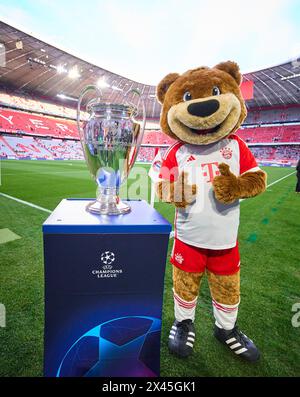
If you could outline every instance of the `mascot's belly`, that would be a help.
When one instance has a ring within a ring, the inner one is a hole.
[[[213,178],[217,175],[219,175],[218,164],[223,163],[227,163],[234,174],[239,175],[239,150],[237,142],[230,139],[224,139],[224,140],[211,145],[202,146],[188,145],[181,146],[176,155],[179,169],[179,173],[183,171],[187,172],[189,184],[195,183],[198,188],[196,200],[192,205],[188,206],[184,209],[177,209],[175,219],[176,237],[188,244],[203,248],[216,249],[225,249],[234,247],[236,244],[239,221],[239,200],[229,205],[222,204],[215,199],[212,184]]]

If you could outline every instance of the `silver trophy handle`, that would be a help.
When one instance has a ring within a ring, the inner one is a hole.
[[[86,108],[92,103],[95,102],[95,99],[98,100],[102,97],[102,93],[100,89],[97,86],[93,85],[88,85],[82,90],[78,99],[77,112],[77,128],[82,138],[83,136],[83,131],[81,126],[80,125],[80,120],[81,104],[84,97],[87,93],[91,91],[95,91],[98,95],[97,97],[91,100],[87,103]]]
[[[144,99],[143,99],[141,94],[139,90],[134,88],[129,90],[124,94],[124,98],[125,98],[131,93],[137,94],[139,97],[139,101],[137,106],[136,106],[133,104],[129,103],[133,108],[137,108],[141,100],[142,104],[143,115],[142,126],[143,131],[145,126],[146,120],[146,112]]]
[[[129,103],[129,105],[133,107],[133,109],[137,112],[140,101],[142,105],[143,116],[142,121],[141,133],[136,136],[133,137],[133,141],[132,144],[134,148],[134,152],[132,158],[130,159],[130,163],[134,163],[136,159],[140,147],[142,142],[145,129],[146,119],[146,113],[145,102],[139,90],[134,88],[135,89],[131,89],[124,94],[124,98],[125,98],[131,93],[137,94],[139,97],[139,101],[136,107],[134,104]],[[133,115],[133,120],[136,122],[135,118],[136,114]]]

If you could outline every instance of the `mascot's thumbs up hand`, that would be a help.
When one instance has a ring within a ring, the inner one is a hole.
[[[188,205],[193,203],[196,199],[197,187],[195,184],[191,185],[188,182],[188,175],[186,172],[182,172],[179,176],[178,180],[173,184],[173,194],[171,194],[174,204],[177,208],[184,208]]]
[[[188,205],[192,204],[196,200],[197,188],[195,184],[190,185],[188,182],[188,175],[186,172],[182,172],[178,177],[177,181],[173,182],[166,181],[161,181],[156,184],[156,192],[160,200],[165,201],[163,202],[174,204],[178,208],[184,208]]]
[[[244,173],[238,177],[233,174],[230,170],[228,165],[224,163],[219,164],[220,175],[215,177],[212,183],[214,190],[216,199],[222,203],[229,204],[240,198],[245,198],[254,197],[259,194],[266,190],[266,174],[263,170],[251,171]]]
[[[233,202],[240,197],[240,193],[238,177],[235,176],[230,170],[228,165],[222,162],[219,166],[220,175],[215,177],[212,183],[214,190],[216,199],[220,202],[224,204],[229,204]]]

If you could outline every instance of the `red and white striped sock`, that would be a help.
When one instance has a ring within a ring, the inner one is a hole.
[[[233,305],[227,305],[219,303],[213,299],[212,301],[213,307],[213,311],[215,319],[215,324],[220,328],[222,328],[226,330],[230,330],[234,328],[237,318],[239,302],[237,304]]]
[[[193,321],[194,322],[195,317],[195,313],[197,301],[198,296],[192,301],[186,301],[180,297],[179,297],[178,293],[177,295],[175,291],[173,288],[174,303],[175,319],[180,322],[184,320],[189,319]]]

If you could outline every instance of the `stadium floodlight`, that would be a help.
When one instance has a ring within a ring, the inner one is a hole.
[[[58,65],[57,67],[56,65],[56,70],[58,74],[66,73],[67,71],[67,69],[62,65]]]
[[[36,57],[34,58],[29,57],[27,60],[27,62],[31,64],[34,63],[45,66],[46,64],[46,62]]]
[[[122,89],[114,85],[110,88],[114,89],[112,90],[123,91]]]
[[[64,94],[57,94],[56,96],[62,99],[66,99],[72,101],[76,101],[77,103],[77,98],[71,97]]]
[[[74,66],[73,68],[69,70],[68,76],[73,79],[76,79],[80,77],[80,76],[77,66]]]
[[[100,88],[106,88],[111,86],[106,82],[104,78],[100,78],[97,82],[97,86]]]

